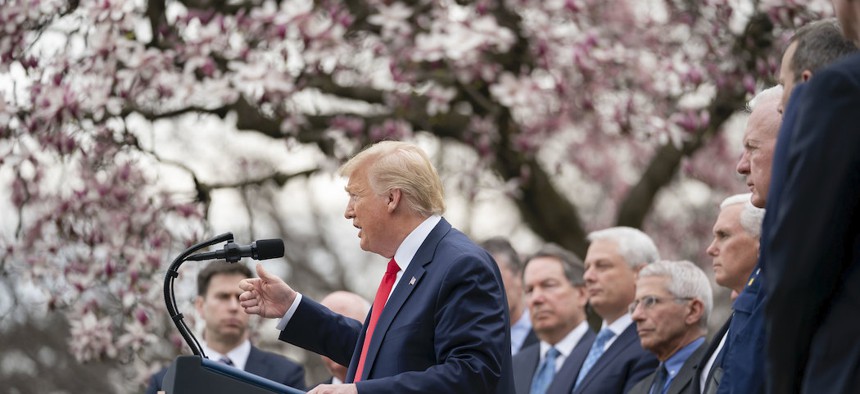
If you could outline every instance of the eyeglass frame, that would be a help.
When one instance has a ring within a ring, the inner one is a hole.
[[[660,303],[664,302],[668,300],[676,301],[690,301],[695,299],[695,297],[662,297],[650,295],[644,297],[640,300],[634,300],[628,307],[628,313],[633,314],[641,302],[644,310],[649,310],[656,305]]]

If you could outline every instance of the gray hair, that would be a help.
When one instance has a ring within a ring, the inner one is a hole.
[[[587,236],[587,240],[591,242],[598,240],[608,240],[613,241],[616,245],[619,253],[631,268],[635,268],[640,265],[645,264],[650,264],[659,260],[660,258],[657,248],[652,239],[645,233],[635,228],[622,226],[609,228],[592,232]]]
[[[754,96],[754,98],[749,101],[747,105],[747,111],[751,113],[755,109],[757,105],[765,105],[772,102],[775,108],[778,104],[782,97],[783,89],[783,85],[776,85],[763,90]],[[777,130],[779,125],[777,123]]]
[[[527,259],[525,265],[526,266],[534,259],[542,257],[548,257],[555,258],[560,261],[562,266],[564,275],[571,284],[575,286],[585,286],[583,275],[585,270],[584,265],[581,259],[573,253],[554,243],[548,243],[541,248]]]
[[[834,17],[810,23],[798,29],[789,41],[789,46],[796,41],[797,45],[791,60],[791,68],[797,83],[801,79],[803,71],[808,70],[814,73],[820,69],[857,50],[853,42],[845,38],[842,34],[841,27]]]
[[[729,206],[740,204],[744,205],[740,215],[740,223],[743,229],[750,235],[759,239],[761,232],[762,224],[765,213],[765,209],[756,207],[751,203],[751,193],[747,193],[745,194],[738,194],[728,197],[720,205],[720,209],[722,210]]]
[[[712,310],[713,306],[712,290],[708,278],[701,268],[689,261],[684,260],[682,261],[662,261],[646,266],[639,273],[639,278],[650,277],[664,277],[669,279],[666,290],[675,297],[699,299],[703,304],[704,308],[702,318],[699,323],[701,327],[707,328],[707,322]]]
[[[510,269],[514,274],[518,275],[522,273],[524,267],[521,258],[507,239],[503,237],[498,236],[487,239],[480,244],[480,246],[490,253],[493,257],[497,264],[503,265]],[[496,257],[502,257],[501,261]]]

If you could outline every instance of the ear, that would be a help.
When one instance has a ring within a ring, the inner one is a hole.
[[[808,70],[804,70],[801,75],[801,79],[803,82],[807,82],[812,76],[812,72],[811,71],[807,69]]]
[[[197,296],[195,299],[194,304],[198,315],[202,318],[205,316],[204,311],[203,305],[204,303],[204,298],[201,296]]]
[[[388,191],[387,197],[387,211],[392,214],[398,206],[403,196],[401,189],[396,188]]]
[[[704,305],[702,301],[698,299],[693,299],[690,303],[690,311],[685,319],[685,323],[688,325],[698,325],[703,316],[704,310]]]

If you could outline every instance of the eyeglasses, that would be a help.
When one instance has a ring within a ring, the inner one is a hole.
[[[628,310],[631,315],[641,303],[643,309],[648,310],[657,304],[668,300],[681,301],[688,301],[694,299],[691,297],[667,297],[663,298],[655,296],[645,296],[638,300],[635,300],[629,305]]]

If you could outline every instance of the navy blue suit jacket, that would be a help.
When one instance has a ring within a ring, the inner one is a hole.
[[[245,367],[245,371],[288,386],[303,390],[305,389],[305,376],[303,367],[278,354],[264,351],[252,346]],[[168,368],[164,368],[151,377],[145,394],[155,394],[162,389],[162,382]]]
[[[547,394],[554,393],[567,394],[571,392],[576,376],[584,361],[596,336],[589,328],[585,333],[565,360],[547,390]],[[514,378],[517,394],[529,394],[534,375],[537,371],[540,359],[540,342],[524,347],[513,359],[514,371]]]
[[[637,383],[656,370],[659,363],[655,356],[642,348],[640,342],[635,323],[631,323],[616,339],[592,367],[579,385],[573,390],[573,394],[590,393],[612,394],[616,393],[621,394],[626,393]]]
[[[491,256],[443,219],[429,234],[398,282],[380,316],[368,349],[362,379],[356,384],[359,392],[382,393],[514,393],[508,309],[500,273]],[[282,332],[281,339],[330,358],[349,367],[346,381],[353,381],[365,333],[362,325],[351,319],[342,317],[304,296],[290,322]]]
[[[860,346],[856,340],[860,325],[857,315],[860,308],[860,182],[860,55],[852,55],[816,73],[798,99],[797,116],[785,161],[774,165],[785,166],[785,182],[766,250],[770,264],[775,267],[768,305],[769,355],[769,390],[773,392],[813,392],[844,393],[855,392],[860,385]]]
[[[724,354],[721,365],[713,367],[722,369],[722,376],[719,380],[718,394],[740,393],[761,393],[765,391],[766,372],[765,367],[765,345],[766,339],[765,316],[765,306],[768,293],[763,286],[767,286],[773,276],[769,271],[779,268],[768,266],[768,247],[775,214],[778,210],[786,169],[782,164],[787,153],[796,117],[797,96],[804,88],[804,83],[796,86],[786,109],[778,135],[774,153],[771,177],[766,206],[766,211],[760,238],[759,259],[744,289],[733,304],[734,315],[730,322],[728,338],[723,350]]]

